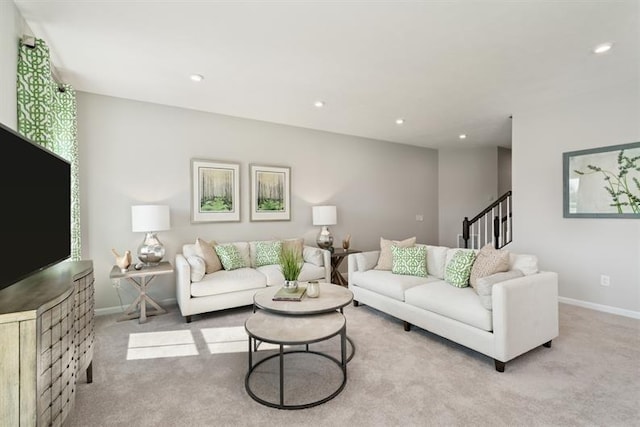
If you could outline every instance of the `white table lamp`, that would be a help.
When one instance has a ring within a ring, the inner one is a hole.
[[[326,205],[324,206],[314,206],[312,209],[312,217],[313,225],[322,226],[322,228],[317,238],[317,246],[323,249],[332,250],[333,244],[333,237],[330,232],[328,226],[337,224],[337,211],[336,206],[330,206]]]
[[[149,266],[158,264],[163,258],[165,253],[165,249],[163,245],[156,236],[156,232],[170,229],[170,213],[169,206],[163,205],[137,205],[131,207],[132,221],[132,232],[145,232],[145,238],[138,248],[137,256],[140,261]]]

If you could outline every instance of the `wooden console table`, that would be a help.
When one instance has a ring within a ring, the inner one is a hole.
[[[94,336],[94,281],[92,261],[65,261],[34,274],[19,282],[0,291],[0,375],[2,387],[0,391],[0,424],[10,426],[36,426],[62,425],[73,407],[77,382],[81,372],[86,371],[87,382],[92,382],[92,363]]]

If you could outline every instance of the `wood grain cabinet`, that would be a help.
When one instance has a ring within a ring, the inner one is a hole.
[[[73,407],[77,381],[85,370],[87,383],[92,381],[92,364],[94,340],[94,292],[93,263],[89,261],[71,261],[61,263],[37,273],[22,281],[0,291],[0,419],[3,425],[18,426],[61,426]]]

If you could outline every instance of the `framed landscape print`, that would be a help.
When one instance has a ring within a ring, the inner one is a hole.
[[[287,220],[291,220],[290,205],[290,168],[284,167],[250,165],[251,205],[251,221],[266,221]]]
[[[240,221],[239,174],[239,164],[197,159],[191,159],[191,221],[195,223],[206,222]]]
[[[640,218],[640,142],[631,143],[563,153],[563,213],[565,218]]]

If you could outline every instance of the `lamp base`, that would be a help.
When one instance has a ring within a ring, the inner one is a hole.
[[[327,226],[323,226],[316,240],[317,246],[323,249],[333,252],[333,237],[330,232]]]
[[[157,237],[155,232],[147,232],[143,241],[138,248],[137,255],[139,260],[147,266],[153,266],[158,265],[165,255],[165,249],[163,245]]]

